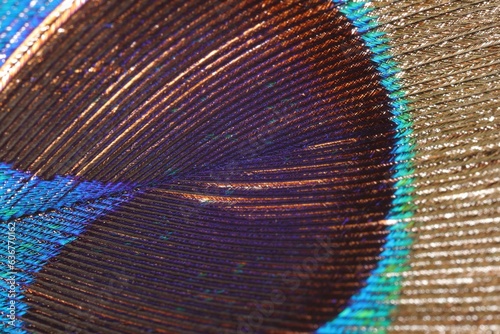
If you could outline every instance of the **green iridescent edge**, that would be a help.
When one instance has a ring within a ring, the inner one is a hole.
[[[391,322],[391,314],[396,307],[395,300],[399,299],[403,278],[401,274],[409,269],[409,259],[410,247],[413,243],[413,237],[410,231],[412,224],[411,220],[416,209],[414,202],[414,172],[413,159],[415,155],[415,143],[411,136],[413,132],[413,122],[409,112],[408,101],[405,97],[405,93],[397,77],[399,70],[390,52],[389,41],[384,32],[379,30],[377,18],[371,15],[373,8],[367,5],[367,1],[356,1],[332,0],[343,14],[353,23],[364,43],[372,53],[371,57],[381,77],[381,83],[388,93],[393,121],[396,127],[395,146],[392,151],[395,163],[392,169],[393,177],[396,181],[394,185],[395,190],[391,208],[386,218],[389,223],[387,240],[376,268],[367,280],[366,285],[350,300],[348,305],[341,313],[318,329],[317,333],[355,333],[375,331],[379,333],[385,333]]]

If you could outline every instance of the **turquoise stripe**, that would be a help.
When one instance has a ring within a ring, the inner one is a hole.
[[[39,24],[63,1],[61,0],[0,0],[0,67],[14,51]]]
[[[386,275],[400,273],[408,270],[408,258],[413,239],[409,229],[412,223],[408,221],[412,217],[415,209],[413,204],[414,196],[413,177],[414,169],[412,160],[415,156],[415,145],[411,137],[413,125],[409,112],[408,102],[405,98],[405,94],[396,76],[399,70],[389,51],[388,39],[383,32],[377,29],[377,19],[371,15],[372,8],[367,6],[366,1],[351,1],[333,0],[343,14],[353,23],[365,44],[371,51],[371,57],[381,77],[381,83],[387,91],[391,100],[390,104],[394,122],[397,132],[395,136],[395,145],[392,151],[394,164],[392,169],[393,177],[396,181],[392,208],[385,219],[395,223],[388,228],[389,232],[380,260],[363,288],[356,295],[352,297],[348,305],[341,313],[318,329],[317,333],[353,333],[370,332],[385,333],[390,323],[390,315],[395,308],[393,301],[398,299],[402,285],[402,277],[398,275]]]
[[[27,173],[17,171],[6,164],[0,163],[0,254],[1,258],[0,285],[0,320],[3,324],[1,333],[23,333],[20,317],[26,313],[28,308],[24,301],[23,291],[34,282],[34,274],[40,271],[46,263],[60,252],[63,246],[76,239],[85,229],[87,225],[129,198],[130,186],[123,184],[105,184],[94,181],[79,181],[71,177],[57,176],[48,182]],[[9,318],[11,301],[15,303],[14,322]],[[16,285],[11,284],[13,277]],[[9,297],[9,290],[13,291]]]

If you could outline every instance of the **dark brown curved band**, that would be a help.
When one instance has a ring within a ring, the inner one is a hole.
[[[91,1],[81,8],[0,93],[0,160],[49,179],[58,174],[71,175],[84,179],[135,184],[138,190],[132,201],[92,223],[88,230],[42,270],[27,294],[28,312],[23,319],[30,330],[41,332],[85,328],[82,332],[120,333],[220,332],[221,328],[259,332],[310,331],[334,317],[361,286],[376,263],[386,234],[384,220],[391,203],[390,161],[394,130],[389,118],[387,93],[382,87],[368,51],[348,20],[328,1],[111,1]],[[272,312],[258,308],[271,302]]]

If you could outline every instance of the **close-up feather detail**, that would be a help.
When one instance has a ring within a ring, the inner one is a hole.
[[[499,295],[499,144],[500,90],[498,1],[444,1],[249,0],[239,1],[173,0],[157,1],[137,0],[0,0],[0,311],[1,333],[491,333],[500,331]]]

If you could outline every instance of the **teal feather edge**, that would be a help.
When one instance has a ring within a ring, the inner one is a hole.
[[[380,260],[361,290],[350,299],[346,308],[333,319],[319,328],[316,333],[361,333],[370,332],[385,333],[391,322],[391,315],[397,306],[395,302],[399,297],[402,288],[403,272],[409,268],[409,260],[410,248],[413,243],[413,237],[410,231],[413,224],[412,218],[416,209],[414,202],[414,170],[413,159],[415,155],[415,144],[412,138],[413,126],[408,100],[397,75],[400,71],[390,52],[389,40],[383,31],[379,30],[377,17],[372,14],[373,8],[369,6],[367,1],[332,0],[355,27],[364,43],[371,52],[371,58],[381,78],[381,83],[388,93],[390,100],[392,119],[396,127],[395,145],[392,150],[394,166],[392,168],[395,190],[392,207],[386,217],[389,226],[387,240],[383,247]]]

